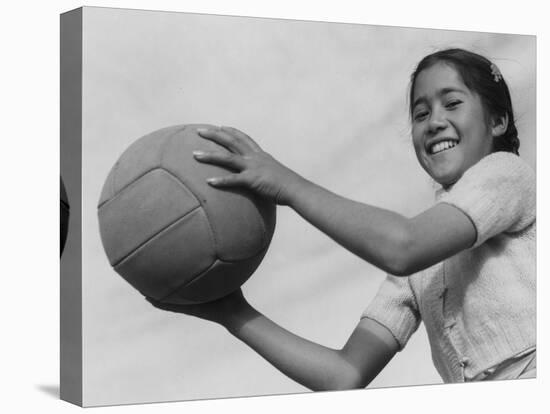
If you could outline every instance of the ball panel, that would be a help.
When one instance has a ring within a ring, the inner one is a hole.
[[[190,282],[180,287],[169,295],[162,299],[162,302],[176,304],[192,304],[208,302],[215,300],[227,295],[240,287],[252,274],[258,267],[266,252],[267,249],[262,251],[254,257],[235,263],[230,263],[218,260],[207,270]]]
[[[265,244],[266,249],[271,242],[274,233],[276,222],[276,204],[271,202],[266,199],[259,197],[254,197],[253,199],[255,208],[258,213],[259,217],[259,221],[262,225],[264,229],[263,237],[263,241]]]
[[[244,260],[254,256],[267,246],[271,235],[267,233],[266,227],[261,219],[261,215],[250,194],[244,191],[234,189],[228,190],[223,189],[218,191],[226,196],[222,202],[220,195],[203,204],[203,206],[208,215],[213,229],[215,229],[218,246],[218,255],[220,259],[228,261]],[[240,243],[234,243],[237,238]]]
[[[162,154],[164,150],[166,141],[174,134],[183,129],[183,126],[174,126],[159,130],[144,136],[133,143],[126,149],[112,169],[104,185],[99,204],[101,204],[114,196],[125,187],[135,180],[149,171],[160,166],[161,162]]]
[[[102,188],[102,189],[98,203],[98,208],[100,207],[114,196],[115,194],[113,183],[113,179],[117,166],[117,162],[110,170]]]
[[[151,239],[113,268],[126,279],[130,284],[144,295],[160,300],[168,295],[182,285],[192,280],[213,264],[216,259],[209,226],[203,211],[199,207]]]
[[[189,190],[177,179],[164,170],[156,169],[146,174],[119,192],[116,196],[105,203],[98,210],[101,237],[104,247],[111,264],[114,265],[156,234],[192,210],[200,206],[197,200]]]
[[[68,225],[70,213],[68,206],[61,202],[60,207],[60,253],[63,252],[67,237],[68,233]]]
[[[65,187],[63,181],[60,176],[60,256],[63,252],[66,241],[68,233],[68,226],[69,222],[70,210],[68,198]]]
[[[66,191],[66,189],[63,181],[61,177],[60,178],[60,201],[66,205],[68,208],[69,204],[68,197]]]
[[[227,151],[222,147],[198,136],[196,129],[200,127],[206,127],[210,125],[187,125],[185,129],[172,136],[167,144],[163,159],[162,166],[180,179],[199,199],[208,217],[214,232],[217,252],[220,259],[230,261],[243,260],[254,256],[268,244],[271,237],[267,232],[263,223],[263,219],[255,203],[257,199],[251,193],[236,189],[223,190],[214,188],[206,183],[206,179],[211,177],[227,175],[230,171],[220,167],[197,162],[192,155],[193,150],[213,151]],[[239,243],[234,242],[239,239]]]

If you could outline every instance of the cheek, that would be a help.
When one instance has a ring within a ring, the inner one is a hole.
[[[470,149],[477,152],[482,151],[484,152],[486,147],[490,147],[492,144],[492,139],[491,128],[484,118],[478,117],[479,118],[474,120],[477,122],[468,125],[464,127],[465,132],[469,137],[472,142],[470,145]]]
[[[413,136],[413,146],[416,158],[420,165],[425,169],[425,158],[424,160],[425,155],[424,153],[423,146],[420,141],[416,139]]]
[[[423,147],[420,131],[416,128],[413,127],[412,132],[411,130],[412,141],[415,151],[418,155],[422,149],[422,145]]]
[[[464,131],[473,137],[482,139],[491,135],[491,119],[481,105],[479,104],[468,112],[459,117],[456,122]]]

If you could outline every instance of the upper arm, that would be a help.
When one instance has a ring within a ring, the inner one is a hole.
[[[522,230],[534,222],[536,218],[536,181],[534,171],[516,155],[504,152],[498,152],[487,156],[470,168],[450,190],[442,192],[439,201],[452,205],[466,214],[475,225],[476,232],[476,239],[473,246],[477,247],[493,237],[503,233],[514,233]]]
[[[364,387],[368,385],[388,363],[396,353],[399,348],[397,341],[388,329],[374,320],[369,318],[362,318],[358,324],[341,352],[343,357],[355,370],[357,375],[358,387]]]
[[[534,171],[516,155],[505,152],[496,152],[485,157],[467,170],[451,189],[442,192],[437,205],[410,220],[401,261],[402,275],[423,269],[441,261],[467,248],[479,246],[487,240],[503,232],[517,232],[531,224],[536,218],[536,186]]]
[[[469,217],[460,209],[450,204],[444,203],[439,203],[410,220],[409,227],[409,238],[406,248],[406,265],[404,265],[404,274],[410,274],[431,266],[472,246],[476,239],[476,227]]]

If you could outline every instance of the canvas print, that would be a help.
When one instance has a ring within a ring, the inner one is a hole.
[[[536,378],[536,197],[535,156],[536,40],[535,36],[88,7],[61,15],[61,398],[79,405],[96,406],[450,383]]]

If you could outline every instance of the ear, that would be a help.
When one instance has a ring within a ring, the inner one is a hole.
[[[509,120],[507,112],[502,116],[498,117],[494,117],[492,121],[492,126],[491,130],[493,138],[494,137],[498,137],[502,136],[507,130]]]

